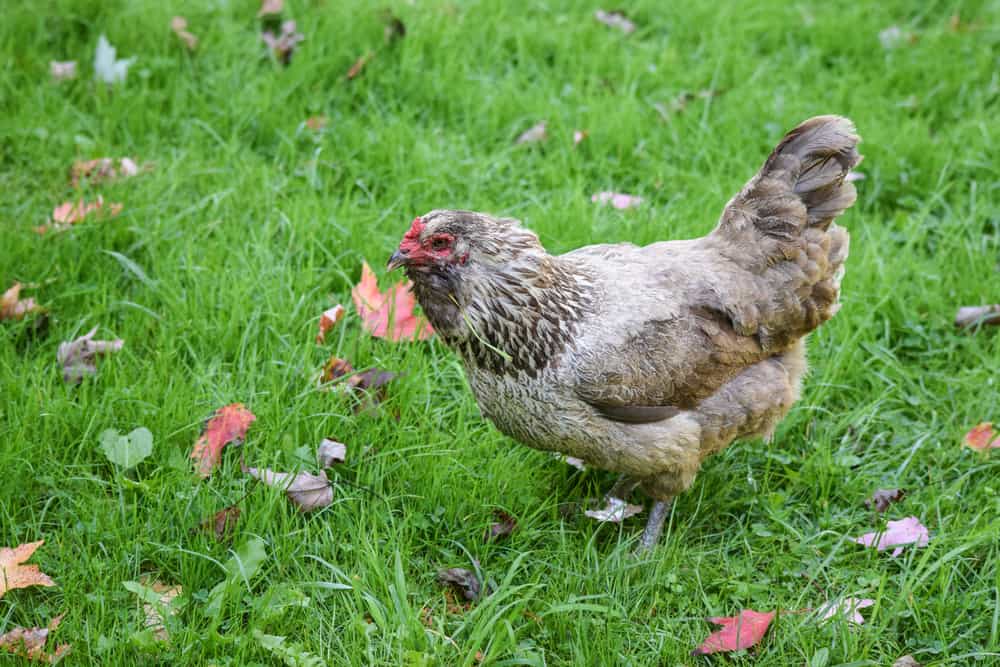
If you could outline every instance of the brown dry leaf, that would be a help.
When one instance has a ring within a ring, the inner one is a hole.
[[[257,14],[258,19],[259,18],[270,15],[277,15],[283,13],[284,0],[262,0],[260,9]]]
[[[213,416],[207,422],[203,432],[196,442],[191,453],[191,458],[196,460],[199,475],[204,478],[209,476],[214,468],[219,464],[223,448],[233,442],[241,442],[251,424],[256,420],[256,416],[241,403],[234,403],[218,409]]]
[[[978,325],[1000,325],[1000,304],[994,304],[996,305],[960,307],[955,318],[955,326],[962,329],[968,328]]]
[[[304,36],[300,33],[296,31],[296,23],[292,19],[281,23],[281,30],[280,34],[276,35],[270,30],[266,30],[261,34],[261,38],[277,59],[284,64],[288,65],[295,50],[298,44],[304,40]]]
[[[199,527],[202,531],[212,533],[218,541],[225,541],[231,538],[241,515],[241,509],[235,506],[229,506],[219,511],[209,518],[202,521]]]
[[[509,537],[516,528],[517,524],[516,519],[505,511],[497,509],[493,511],[496,522],[489,527],[484,534],[484,542],[497,541]]]
[[[644,508],[640,505],[633,505],[628,503],[622,499],[614,497],[608,497],[604,508],[597,510],[586,510],[584,514],[589,517],[601,522],[620,523],[626,519],[642,512]]]
[[[974,427],[966,433],[963,441],[965,445],[977,451],[984,451],[988,449],[1000,448],[1000,434],[994,433],[992,422],[983,422]]]
[[[50,61],[50,72],[54,81],[58,82],[75,79],[77,76],[77,61]]]
[[[383,31],[384,41],[388,44],[392,44],[406,36],[406,28],[403,22],[389,10],[385,10],[381,16],[385,25]]]
[[[169,641],[169,635],[164,624],[164,620],[157,606],[144,601],[143,608],[145,616],[144,626],[151,631],[156,640],[164,642]],[[170,606],[172,601],[182,593],[182,586],[165,584],[159,581],[155,581],[151,584],[146,580],[139,582],[159,595],[159,603],[169,609],[172,617],[180,611]]]
[[[635,31],[636,26],[621,10],[606,11],[598,9],[595,13],[595,19],[607,26],[618,29],[627,35]]]
[[[345,376],[354,373],[354,369],[349,361],[333,356],[325,363],[321,376],[321,382],[328,383]]]
[[[78,188],[84,178],[91,185],[96,185],[113,180],[135,176],[142,172],[149,172],[152,168],[152,164],[147,163],[140,167],[132,158],[126,157],[116,159],[107,157],[74,162],[70,170],[71,183],[74,188]]]
[[[41,572],[38,565],[22,565],[44,543],[44,539],[36,542],[22,544],[14,548],[0,547],[0,598],[4,597],[6,591],[34,586],[42,586],[51,587],[57,584],[47,575]]]
[[[193,52],[197,49],[199,41],[197,37],[187,30],[188,24],[186,18],[179,16],[175,16],[171,19],[170,26],[177,37],[184,43],[188,50]]]
[[[880,489],[875,491],[871,498],[865,501],[866,507],[881,513],[885,512],[891,504],[901,501],[906,496],[906,491],[902,489]]]
[[[324,438],[321,443],[317,451],[317,460],[320,467],[324,469],[328,468],[336,464],[344,463],[346,459],[346,454],[347,450],[346,445],[328,438]]]
[[[911,655],[904,655],[893,662],[892,667],[922,667],[921,663],[920,663]]]
[[[97,330],[96,326],[86,334],[74,340],[61,343],[57,353],[57,360],[63,368],[63,377],[66,382],[72,384],[78,384],[84,377],[93,375],[97,373],[96,359],[100,356],[119,351],[125,342],[121,339],[107,340],[94,340],[93,337]]]
[[[533,126],[519,135],[515,141],[515,144],[533,143],[545,141],[547,138],[547,121],[543,120],[537,123]]]
[[[350,68],[346,74],[346,78],[349,80],[353,80],[361,74],[368,63],[374,57],[374,52],[367,52],[367,53],[359,57]]]
[[[83,221],[92,214],[102,214],[108,217],[115,217],[120,213],[123,207],[122,203],[110,203],[106,207],[102,196],[98,196],[96,201],[88,203],[81,199],[76,202],[65,202],[54,208],[51,218],[51,226],[57,231],[61,231]],[[44,225],[35,230],[43,234],[50,228]]]
[[[326,128],[329,122],[329,118],[326,115],[310,116],[305,122],[305,126],[311,130],[318,132]],[[342,307],[338,305],[337,307]]]
[[[319,322],[319,331],[316,337],[316,342],[320,343],[324,342],[326,333],[338,323],[343,317],[346,311],[342,305],[338,304],[337,305],[323,312]]]
[[[479,599],[481,591],[481,584],[475,573],[467,569],[461,568],[449,568],[438,571],[438,580],[440,584],[449,585],[462,594],[468,601],[475,601]]]
[[[60,614],[51,620],[47,627],[42,628],[38,627],[30,628],[16,627],[12,630],[0,636],[0,648],[20,657],[33,661],[54,664],[65,656],[70,650],[70,644],[57,645],[53,654],[45,653],[45,645],[49,635],[56,630],[65,614]]]
[[[306,513],[327,507],[332,503],[333,497],[332,488],[324,471],[320,471],[318,475],[305,472],[300,472],[296,474],[277,472],[267,468],[263,469],[245,467],[244,472],[267,485],[283,489],[288,497],[302,512]]]
[[[43,310],[33,298],[23,299],[18,298],[22,287],[21,283],[16,282],[0,296],[0,320],[9,319],[20,320],[24,318],[27,314],[35,312],[42,312]]]

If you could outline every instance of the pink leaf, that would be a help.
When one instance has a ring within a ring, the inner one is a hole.
[[[929,541],[929,530],[915,517],[908,517],[898,521],[888,521],[885,532],[869,532],[853,540],[866,547],[875,546],[878,551],[883,551],[891,547],[895,547],[891,557],[897,557],[902,551],[902,545],[914,544],[918,547],[926,546]]]
[[[836,616],[842,616],[847,618],[848,622],[860,625],[864,623],[864,619],[859,610],[874,605],[874,600],[870,599],[861,599],[850,597],[828,603],[819,609],[821,623]]]
[[[620,193],[606,191],[593,194],[590,201],[603,205],[610,203],[615,209],[625,209],[639,206],[643,201],[642,197]]]
[[[994,432],[992,422],[984,422],[977,425],[966,434],[964,438],[964,444],[973,449],[979,451],[983,451],[993,448],[1000,448],[1000,436],[993,438],[998,435]]]
[[[758,643],[766,633],[775,615],[775,612],[758,612],[751,610],[742,610],[738,617],[722,617],[708,618],[709,622],[722,626],[722,629],[709,635],[703,643],[693,651],[693,655],[705,655],[713,653],[739,650],[750,647]]]
[[[515,142],[516,144],[533,143],[543,141],[547,139],[547,124],[545,120],[542,120],[518,136]]]
[[[54,81],[63,81],[77,78],[77,61],[50,61],[50,72]]]
[[[423,317],[417,316],[413,311],[417,301],[411,291],[412,282],[394,285],[384,292],[379,290],[376,278],[367,262],[363,263],[361,280],[352,290],[352,299],[362,319],[362,327],[373,336],[393,341],[420,339],[424,340],[433,335],[433,330]]]

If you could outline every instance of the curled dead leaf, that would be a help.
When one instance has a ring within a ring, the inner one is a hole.
[[[187,30],[188,24],[187,20],[181,16],[175,16],[171,19],[170,26],[175,35],[183,42],[188,50],[193,52],[197,49],[199,41],[197,37]]]
[[[547,131],[547,121],[542,120],[527,130],[521,133],[515,140],[515,144],[535,143],[543,141],[548,138]]]
[[[879,489],[874,492],[871,498],[865,501],[866,507],[874,510],[880,513],[885,512],[891,504],[901,501],[906,496],[906,491],[902,489]]]
[[[170,605],[183,591],[182,586],[166,584],[156,580],[150,584],[147,579],[140,582],[158,596],[158,606],[148,602],[143,602],[144,620],[144,626],[152,632],[154,638],[158,641],[165,642],[169,640],[169,634],[164,624],[164,619],[160,610],[166,608],[170,616],[176,616],[180,610]]]
[[[324,469],[328,468],[336,464],[344,463],[346,459],[346,454],[347,450],[346,445],[328,438],[323,438],[317,451],[317,461],[320,467]]]
[[[504,539],[510,536],[516,528],[517,522],[515,518],[503,510],[498,509],[493,513],[496,520],[484,533],[484,542],[496,541]]]
[[[218,409],[206,423],[203,432],[194,445],[191,456],[196,462],[198,474],[202,477],[208,477],[220,461],[223,448],[229,444],[242,442],[250,425],[256,420],[256,416],[241,403],[234,403]]]
[[[300,472],[296,474],[277,472],[267,469],[250,468],[244,468],[244,472],[270,486],[283,489],[290,501],[294,504],[305,514],[328,506],[332,503],[333,495],[332,488],[324,471],[320,471],[318,475],[305,472]]]
[[[955,319],[955,326],[961,329],[965,329],[973,327],[977,325],[1000,325],[1000,303],[995,305],[962,307],[957,311]]]
[[[636,26],[621,10],[606,11],[598,9],[595,13],[595,19],[607,26],[621,31],[627,35],[635,31]]]
[[[45,651],[45,645],[50,634],[55,632],[65,614],[60,614],[51,620],[47,627],[24,628],[19,626],[0,636],[0,648],[14,655],[33,661],[54,664],[63,658],[71,649],[70,644],[63,644],[56,646],[55,651],[50,654]]]
[[[20,299],[21,283],[15,282],[10,288],[6,290],[0,298],[0,320],[10,319],[15,320],[22,320],[28,313],[43,312],[44,309],[40,307],[33,298],[24,299]]]
[[[124,207],[121,203],[110,203],[106,207],[102,196],[98,196],[95,201],[88,203],[81,199],[76,202],[65,202],[57,206],[53,210],[50,222],[56,231],[64,230],[75,224],[80,223],[93,214],[108,217],[116,217]],[[43,234],[49,229],[46,225],[35,230]]]
[[[963,443],[968,447],[978,451],[984,451],[995,448],[1000,448],[1000,435],[994,431],[992,422],[983,422],[974,427],[964,435]]]
[[[326,333],[336,325],[343,317],[345,313],[345,309],[342,305],[338,304],[333,307],[323,312],[320,318],[319,325],[319,331],[316,337],[316,342],[320,343],[324,342]]]
[[[605,507],[598,510],[588,510],[583,513],[587,516],[601,522],[605,522],[620,523],[626,519],[641,513],[644,508],[640,505],[633,505],[628,503],[622,499],[614,497],[607,497]]]
[[[288,65],[298,44],[305,40],[304,35],[296,31],[296,22],[292,20],[282,22],[280,33],[276,34],[270,30],[262,31],[261,38],[267,47],[279,62]]]
[[[105,157],[73,162],[70,172],[71,185],[77,189],[85,178],[90,185],[97,185],[102,183],[135,176],[140,173],[150,171],[154,167],[150,162],[140,166],[131,157],[123,157],[118,159]],[[98,207],[103,202],[98,198]]]
[[[475,601],[479,599],[481,591],[481,584],[475,573],[465,568],[449,568],[438,571],[438,579],[439,583],[453,587],[456,591],[462,594],[464,598],[470,601]]]
[[[119,351],[123,347],[124,341],[120,339],[107,341],[103,340],[94,340],[93,337],[96,333],[98,327],[94,327],[86,334],[74,340],[61,343],[57,352],[57,359],[63,370],[64,381],[71,384],[78,384],[84,377],[95,375],[97,372],[96,357]]]
[[[58,82],[75,79],[77,76],[77,61],[50,61],[50,73],[54,81]]]
[[[637,207],[642,204],[644,198],[637,196],[614,192],[605,191],[593,194],[590,201],[603,205],[609,204],[613,207],[620,210]]]
[[[277,15],[283,13],[284,0],[262,0],[260,8],[256,16],[260,18],[271,15]]]
[[[209,518],[202,521],[199,525],[199,529],[205,532],[212,533],[218,541],[225,541],[231,538],[238,523],[241,513],[240,507],[230,506],[219,511]]]

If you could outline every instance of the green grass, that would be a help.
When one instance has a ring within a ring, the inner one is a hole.
[[[1000,99],[998,2],[785,3],[637,2],[630,13],[640,29],[628,38],[594,21],[592,6],[565,0],[516,3],[288,1],[306,40],[287,69],[263,57],[254,2],[49,1],[6,6],[0,38],[0,291],[19,279],[52,313],[41,335],[24,322],[0,324],[0,547],[46,539],[35,559],[59,586],[9,592],[0,603],[0,632],[68,613],[56,637],[74,645],[66,664],[275,665],[251,632],[284,636],[332,664],[471,665],[478,651],[490,665],[887,665],[906,652],[927,664],[1000,665],[1000,463],[959,446],[964,431],[981,420],[1000,421],[1000,340],[995,331],[957,334],[950,323],[957,306],[1000,302]],[[787,128],[821,112],[850,115],[864,138],[859,203],[843,218],[853,237],[840,314],[809,341],[813,369],[802,397],[771,443],[741,442],[707,463],[691,491],[677,500],[662,547],[644,561],[630,555],[643,520],[601,526],[559,506],[599,496],[612,480],[601,472],[581,473],[504,438],[480,418],[455,357],[437,341],[398,346],[363,335],[353,310],[323,347],[313,341],[319,313],[348,297],[365,258],[379,271],[413,216],[437,207],[478,209],[522,218],[554,253],[592,243],[701,236]],[[258,415],[242,452],[252,464],[294,469],[325,435],[349,443],[349,463],[337,472],[333,507],[301,517],[279,492],[256,485],[240,472],[236,449],[207,482],[194,478],[187,457],[203,421],[217,406],[242,401]],[[818,626],[809,614],[783,614],[757,649],[734,657],[692,658],[688,653],[711,630],[702,617],[734,614],[742,608],[801,610],[844,595],[877,599],[864,627]],[[378,413],[355,415],[347,397],[318,391],[311,377],[330,354],[404,373]],[[918,517],[932,530],[930,545],[895,559],[860,548],[850,540],[880,523],[861,503],[875,488],[898,486],[909,492],[884,518]],[[244,512],[232,548],[261,537],[268,557],[254,578],[233,580],[216,614],[206,615],[210,590],[226,577],[227,546],[190,530],[203,518],[238,500]],[[188,598],[168,647],[142,648],[139,599],[122,585],[145,574],[183,586]],[[78,388],[64,385],[54,357],[59,344],[93,328],[126,346]],[[157,163],[147,175],[77,193],[66,182],[72,160],[126,154]],[[33,230],[64,199],[98,194],[126,205],[121,217],[39,237]],[[448,613],[435,571],[476,561],[496,592],[466,613]],[[141,426],[154,433],[154,454],[129,475],[116,470],[100,452],[99,433]],[[111,89],[92,81],[92,52],[102,31],[124,56],[138,56],[125,85]],[[595,207],[588,196],[606,188],[643,195],[647,205],[627,213]],[[505,544],[481,543],[495,507],[516,515],[519,528]],[[172,13],[184,14],[203,44],[192,57],[168,29]],[[379,13],[386,3],[406,23],[406,38],[384,47]],[[48,79],[49,60],[80,60],[81,78],[58,86]],[[540,119],[548,119],[550,139],[542,146],[514,146],[511,139]],[[662,120],[655,106],[704,89],[719,91]],[[877,33],[894,23],[919,36],[915,43],[884,50]],[[359,79],[343,78],[355,58],[371,49],[378,52]],[[327,130],[316,135],[301,124],[315,113],[330,116]],[[569,138],[576,127],[591,133],[577,149]],[[955,12],[970,29],[948,28]],[[306,595],[304,606],[275,605]]]

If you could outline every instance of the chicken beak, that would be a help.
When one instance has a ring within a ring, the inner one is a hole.
[[[390,272],[406,265],[408,259],[407,254],[402,251],[397,249],[391,256],[387,264],[387,267]]]

